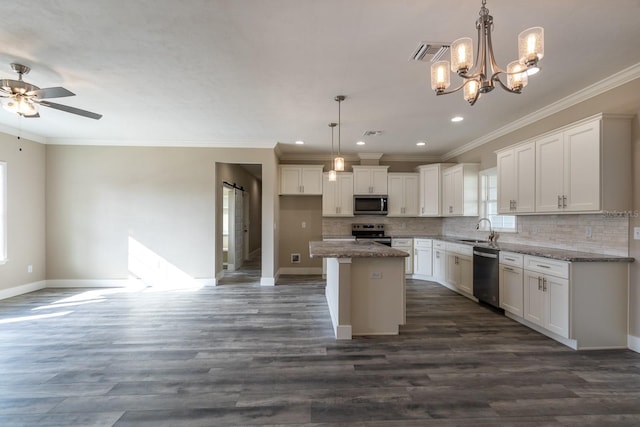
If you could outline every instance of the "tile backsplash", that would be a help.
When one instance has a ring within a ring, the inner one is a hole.
[[[518,216],[517,221],[519,233],[499,233],[499,242],[531,245],[620,256],[628,256],[629,248],[629,218],[621,216],[606,216],[599,214],[582,214],[578,215],[544,215]],[[489,232],[475,231],[477,217],[443,218],[406,218],[360,216],[348,218],[334,218],[324,217],[322,221],[323,236],[350,236],[352,223],[385,223],[388,236],[435,236],[440,235],[465,238],[486,238]],[[587,237],[587,226],[591,231],[591,237]]]

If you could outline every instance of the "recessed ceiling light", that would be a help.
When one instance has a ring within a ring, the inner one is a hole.
[[[295,141],[295,144],[298,145],[303,145],[304,143],[304,141],[300,140]]]
[[[451,117],[451,122],[459,122],[464,120],[464,118],[460,116],[456,116],[452,118]]]
[[[362,146],[360,145],[365,145],[365,142],[363,141],[359,141],[355,144]]]
[[[418,146],[425,146],[426,144],[426,142],[422,141],[420,141],[415,144]]]

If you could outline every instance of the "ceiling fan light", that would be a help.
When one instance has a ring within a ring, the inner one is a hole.
[[[532,27],[521,32],[518,37],[518,45],[519,59],[522,64],[531,67],[536,65],[538,61],[542,59],[544,55],[544,31],[543,27]]]
[[[23,97],[14,97],[16,98],[9,99],[8,102],[3,103],[3,108],[11,112],[25,116],[33,116],[38,114],[38,110],[36,105],[31,101]]]
[[[461,73],[465,73],[473,67],[473,43],[471,38],[467,37],[456,39],[451,45],[451,71],[459,74]]]

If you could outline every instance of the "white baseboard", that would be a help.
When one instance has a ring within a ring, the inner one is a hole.
[[[281,267],[278,272],[279,275],[322,275],[322,267]]]
[[[260,281],[260,285],[263,286],[275,286],[276,278],[272,277],[261,277]]]
[[[37,281],[39,282],[34,282],[1,290],[0,291],[0,300],[10,298],[24,294],[40,290],[46,288],[46,281]]]
[[[627,345],[630,350],[640,353],[640,337],[634,336],[632,335],[628,335]]]
[[[144,286],[139,279],[57,279],[53,280],[46,280],[46,288],[119,288],[137,286],[135,287]]]

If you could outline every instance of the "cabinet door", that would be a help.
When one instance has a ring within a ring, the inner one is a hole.
[[[455,193],[454,174],[449,171],[445,171],[443,174],[443,216],[449,216],[454,214],[454,205]]]
[[[564,158],[563,139],[562,134],[558,133],[536,141],[536,212],[554,212],[562,209],[562,197],[564,193],[563,185],[564,175]]]
[[[420,170],[420,216],[440,216],[441,214],[440,206],[441,202],[440,199],[441,173],[439,167],[434,167],[432,168],[425,168]]]
[[[523,300],[524,304],[524,318],[533,323],[543,327],[545,326],[544,317],[545,319],[545,295],[542,289],[542,276],[537,273],[524,270],[524,296]]]
[[[441,249],[433,249],[433,263],[432,267],[434,279],[440,282],[445,282],[446,257],[446,252]]]
[[[371,170],[371,180],[372,192],[373,194],[386,195],[388,194],[388,185],[387,176],[388,174],[386,168],[375,168]]]
[[[301,170],[301,187],[302,185],[301,193],[309,195],[322,195],[322,190],[323,176],[322,169],[314,167],[315,168],[307,168],[303,167]]]
[[[354,184],[354,194],[369,194],[372,192],[371,177],[371,170],[367,169],[353,168]]]
[[[457,287],[460,281],[460,269],[458,263],[458,255],[452,253],[446,252],[445,282],[456,287]]]
[[[405,200],[405,183],[404,176],[396,174],[388,174],[388,187],[389,191],[388,200],[388,216],[400,216],[404,214]]]
[[[338,181],[329,181],[328,173],[323,174],[323,184],[322,207],[322,212],[323,216],[335,216],[339,214],[339,211],[337,203],[338,195]]]
[[[284,195],[297,194],[301,194],[301,169],[298,167],[280,167],[280,194]]]
[[[418,216],[418,175],[416,174],[414,175],[409,175],[405,177],[404,190],[404,216]],[[393,190],[389,189],[389,196],[390,198]]]
[[[352,173],[339,173],[337,179],[337,184],[338,191],[336,203],[339,208],[339,212],[341,216],[353,216],[353,177]]]
[[[508,214],[511,213],[514,208],[514,203],[517,197],[516,194],[516,175],[514,150],[512,149],[497,153],[497,180],[498,202],[498,213]]]
[[[520,146],[514,148],[515,174],[514,184],[515,186],[515,211],[519,213],[530,213],[535,212],[535,143],[533,142]]]
[[[565,338],[569,338],[569,281],[566,279],[558,278],[551,276],[544,276],[543,290],[545,295],[546,311],[545,328]]]
[[[427,248],[422,248],[418,247],[414,249],[414,274],[418,275],[427,276],[432,276],[432,253],[431,249]]]
[[[499,281],[500,291],[499,295],[500,301],[500,307],[511,313],[521,317],[523,316],[523,270],[519,268],[504,265],[500,265],[499,276]]]
[[[566,198],[565,210],[577,212],[582,211],[600,211],[600,190],[601,186],[600,175],[600,121],[595,121],[564,131],[564,158],[565,162],[564,177],[564,194]]]
[[[458,255],[458,262],[460,273],[460,279],[457,286],[459,289],[469,294],[473,294],[473,266],[472,257],[462,255]]]

